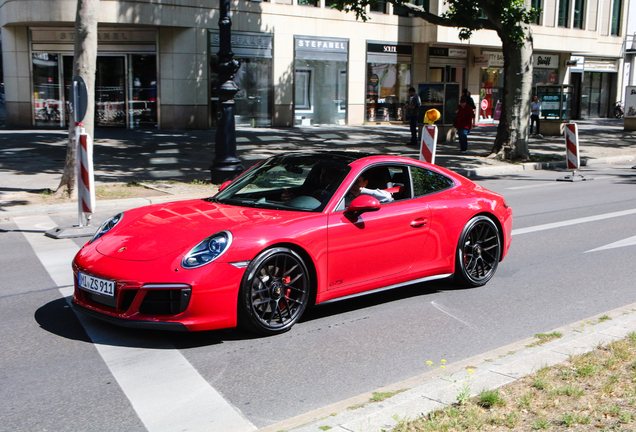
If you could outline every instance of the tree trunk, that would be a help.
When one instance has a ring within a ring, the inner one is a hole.
[[[82,124],[88,134],[93,138],[95,99],[95,79],[97,48],[97,26],[99,14],[99,0],[78,0],[74,36],[73,77],[78,76],[82,77],[86,85],[88,97],[86,114]],[[67,195],[73,198],[77,198],[77,173],[75,135],[75,124],[73,118],[69,118],[69,140],[67,146],[66,160],[62,178],[56,192],[56,196]]]
[[[506,148],[510,148],[510,158],[515,159],[529,159],[528,138],[528,130],[530,115],[530,103],[532,95],[533,61],[533,43],[532,30],[527,26],[523,47],[517,47],[514,42],[508,41],[506,37],[501,37],[504,59],[504,93],[501,110],[501,115],[496,139],[491,153],[500,153]]]

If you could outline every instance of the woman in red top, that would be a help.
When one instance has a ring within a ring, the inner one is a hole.
[[[468,145],[467,136],[474,122],[474,110],[468,105],[467,96],[462,96],[460,99],[460,103],[456,113],[455,127],[457,130],[460,143],[460,153],[467,153],[467,147]]]

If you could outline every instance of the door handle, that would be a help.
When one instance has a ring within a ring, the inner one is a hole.
[[[413,220],[410,225],[414,228],[419,228],[424,226],[428,223],[428,219],[426,218],[419,218],[414,220]]]

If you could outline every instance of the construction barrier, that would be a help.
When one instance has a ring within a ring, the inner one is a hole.
[[[577,124],[572,122],[565,125],[566,156],[567,168],[570,169],[576,170],[580,168],[579,144],[578,137],[578,131]]]
[[[424,125],[422,132],[422,136],[420,154],[419,160],[435,164],[435,159],[436,147],[438,135],[438,130],[437,126],[433,125]]]
[[[77,152],[78,186],[79,226],[82,226],[82,214],[87,214],[88,222],[95,209],[95,192],[94,183],[93,160],[93,143],[91,137],[85,133],[85,129],[77,126],[76,131]]]

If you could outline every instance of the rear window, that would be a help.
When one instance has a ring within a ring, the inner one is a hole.
[[[414,196],[417,197],[441,191],[451,187],[455,184],[451,179],[443,175],[430,170],[418,167],[411,167],[411,170],[413,181]]]

